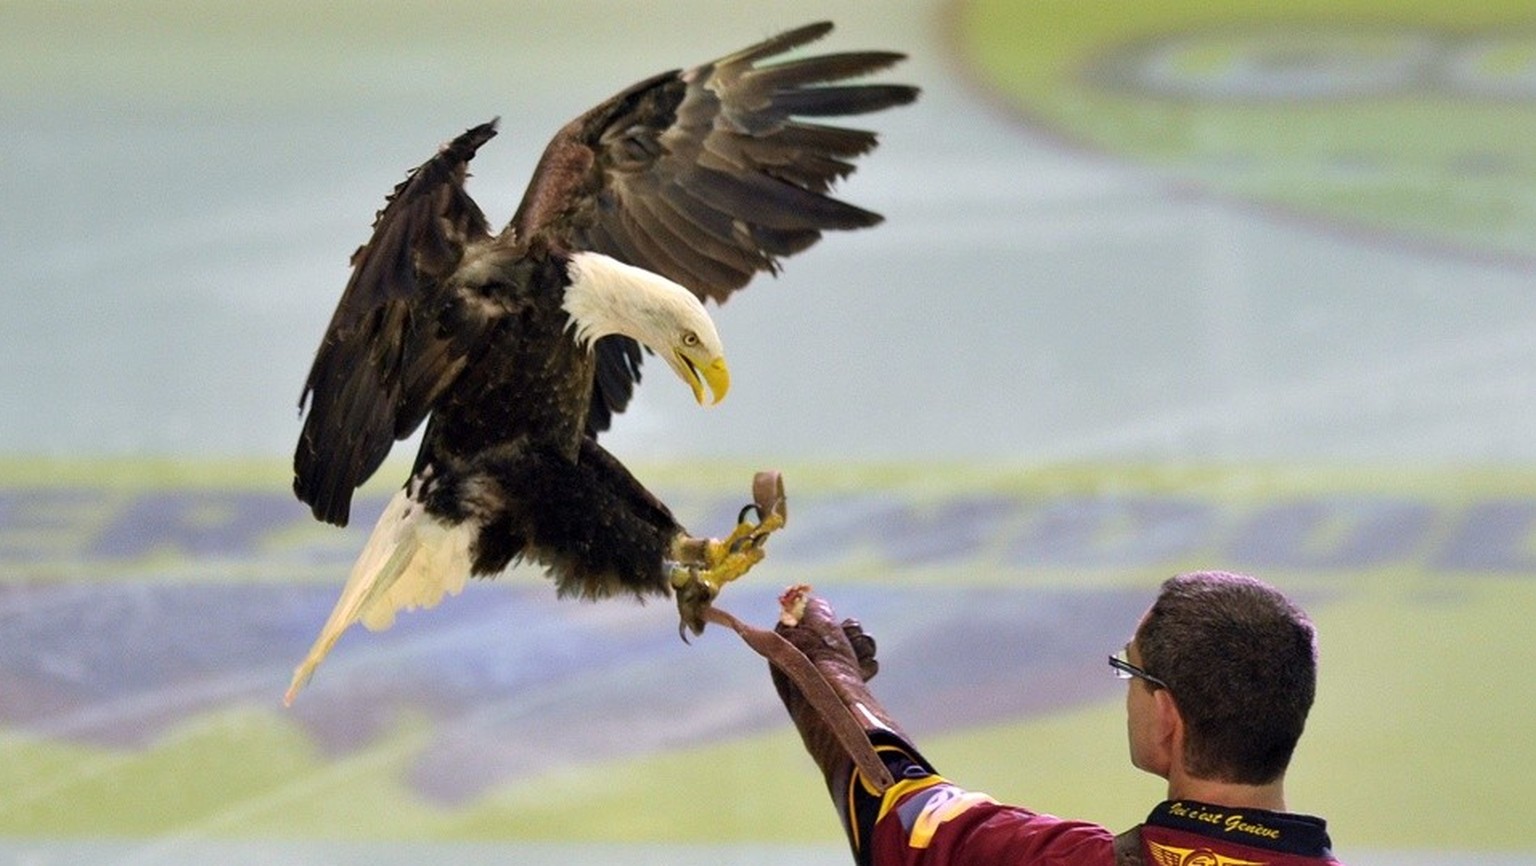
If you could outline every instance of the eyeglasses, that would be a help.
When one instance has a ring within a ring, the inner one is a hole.
[[[1122,679],[1139,678],[1158,688],[1169,689],[1168,685],[1162,680],[1150,674],[1143,669],[1129,662],[1126,651],[1122,650],[1108,657],[1108,662],[1116,677]]]

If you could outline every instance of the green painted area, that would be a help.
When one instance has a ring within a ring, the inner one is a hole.
[[[1290,794],[1299,803],[1326,797],[1349,842],[1386,846],[1393,837],[1424,848],[1482,847],[1532,851],[1532,841],[1507,817],[1536,798],[1536,753],[1530,733],[1535,704],[1532,690],[1511,673],[1511,660],[1532,656],[1531,617],[1536,611],[1536,584],[1531,579],[1481,582],[1441,581],[1425,574],[1414,580],[1394,580],[1389,576],[1361,581],[1357,591],[1318,612],[1325,666],[1316,712],[1296,763]]]
[[[1536,10],[1527,2],[1492,2],[1464,8],[1424,2],[1216,2],[1075,0],[1018,3],[1007,0],[976,0],[963,5],[957,32],[969,64],[985,85],[1056,135],[1228,196],[1341,223],[1496,255],[1527,256],[1536,251],[1536,206],[1528,193],[1536,177],[1536,151],[1526,145],[1536,134]]]

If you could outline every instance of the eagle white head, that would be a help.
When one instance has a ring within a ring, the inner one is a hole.
[[[620,334],[633,338],[664,359],[678,377],[688,384],[699,404],[704,405],[706,385],[715,404],[724,398],[731,382],[718,332],[702,303],[691,291],[667,278],[598,253],[582,252],[572,255],[567,266],[568,286],[561,306],[571,318],[575,341],[588,348],[603,335]]]

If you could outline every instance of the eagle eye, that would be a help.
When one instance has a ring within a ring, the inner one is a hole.
[[[682,337],[682,342],[685,347],[693,347],[699,345],[700,339],[696,332],[690,331],[685,331]]]

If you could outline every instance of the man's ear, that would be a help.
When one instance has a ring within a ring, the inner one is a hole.
[[[1171,770],[1182,769],[1185,738],[1185,727],[1182,716],[1170,691],[1165,688],[1153,689],[1153,702],[1154,740],[1160,763]]]

